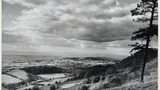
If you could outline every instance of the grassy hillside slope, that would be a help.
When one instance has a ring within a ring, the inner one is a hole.
[[[138,52],[133,55],[126,58],[121,61],[114,66],[111,65],[110,67],[100,68],[101,66],[98,67],[98,69],[94,68],[93,70],[91,66],[89,69],[84,70],[85,73],[82,74],[84,80],[85,79],[87,79],[82,83],[84,84],[77,85],[73,87],[72,86],[72,90],[74,87],[74,90],[82,90],[81,87],[82,86],[87,86],[88,88],[88,90],[156,90],[157,88],[157,70],[158,64],[157,66],[158,61],[157,56],[157,51],[158,50],[150,49],[145,70],[144,83],[140,83],[141,67],[141,66],[143,59],[143,52]],[[91,71],[98,72],[102,72],[98,74],[90,73],[89,73],[89,72],[93,72]],[[89,74],[87,77],[84,78],[85,74],[87,74],[88,72]],[[64,89],[66,90],[70,90],[71,88],[67,88],[69,89]]]
[[[115,87],[107,89],[100,89],[103,90],[157,90],[158,85],[157,83],[158,79],[157,81],[158,73],[157,69],[158,67],[158,59],[156,58],[146,64],[144,80],[144,83],[138,82],[140,81],[139,79],[140,77],[135,78],[137,79],[133,79],[131,80],[119,87]],[[138,71],[138,74],[140,74],[140,71]]]

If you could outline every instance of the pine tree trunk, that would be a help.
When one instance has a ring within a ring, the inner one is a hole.
[[[156,0],[153,2],[153,6],[152,9],[150,22],[149,26],[149,30],[147,32],[147,36],[146,45],[144,59],[142,68],[141,77],[141,82],[144,82],[144,74],[146,61],[148,54],[148,50],[150,39],[150,33],[152,30],[153,22],[154,12],[156,5],[157,0]]]

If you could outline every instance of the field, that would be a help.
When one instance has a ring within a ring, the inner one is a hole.
[[[42,90],[50,90],[50,88],[53,84],[55,86],[57,90],[81,90],[80,88],[84,86],[88,88],[90,90],[126,90],[130,89],[137,90],[152,90],[150,89],[156,90],[157,86],[157,60],[156,55],[153,55],[149,56],[149,60],[147,62],[145,76],[145,83],[139,83],[140,74],[140,70],[138,66],[140,63],[133,61],[136,60],[140,60],[139,56],[141,56],[141,53],[130,56],[120,61],[118,60],[108,58],[90,57],[73,58],[66,57],[68,58],[57,58],[55,59],[50,57],[46,58],[47,57],[40,58],[36,56],[37,57],[20,57],[14,60],[13,59],[15,58],[7,59],[12,61],[4,61],[3,67],[2,84],[4,90],[9,89],[24,90],[34,88],[32,87],[37,86]],[[156,53],[152,51],[151,53]],[[10,65],[9,67],[10,63],[12,63],[11,66]],[[28,64],[31,63],[32,61],[32,64]],[[16,63],[18,62],[19,64]],[[31,65],[34,64],[36,65]]]
[[[29,79],[28,78],[28,76],[26,75],[28,75],[25,71],[21,70],[13,70],[10,72],[7,73],[14,76],[16,76],[18,78],[25,80]]]
[[[43,78],[49,79],[53,78],[57,79],[55,78],[61,78],[66,76],[65,73],[59,73],[61,74],[56,73],[58,74],[45,74],[37,75]]]
[[[17,83],[21,81],[21,80],[11,76],[10,75],[2,74],[2,83],[9,84]]]

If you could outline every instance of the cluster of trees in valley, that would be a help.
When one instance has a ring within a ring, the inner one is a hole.
[[[69,71],[63,68],[52,66],[35,66],[31,67],[26,67],[21,69],[27,72],[27,73],[31,73],[35,75],[42,74],[46,74],[59,73],[65,73],[69,72]]]

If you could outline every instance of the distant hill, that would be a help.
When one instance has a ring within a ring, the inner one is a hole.
[[[118,62],[120,60],[116,58],[104,57],[65,57],[67,58],[63,58],[61,59],[66,59],[78,61],[86,60],[99,61],[103,61],[114,62]]]

